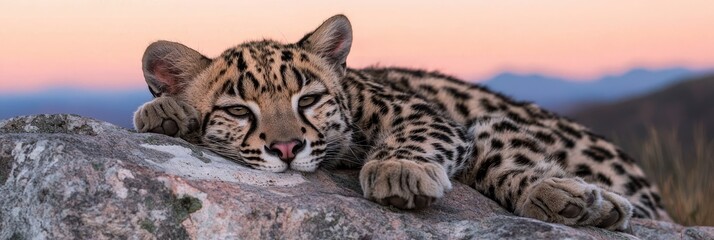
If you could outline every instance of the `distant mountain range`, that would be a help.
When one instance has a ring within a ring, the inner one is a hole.
[[[601,78],[588,81],[574,81],[561,78],[538,75],[524,75],[509,73],[502,73],[482,83],[492,89],[513,97],[518,100],[531,101],[555,111],[564,112],[578,105],[589,103],[609,102],[634,96],[645,94],[686,79],[702,74],[702,71],[695,71],[683,68],[669,68],[656,70],[640,69],[633,69],[621,75],[606,76]],[[114,123],[121,126],[130,128],[132,124],[132,115],[138,106],[151,99],[149,92],[145,89],[115,91],[107,90],[83,90],[67,88],[54,88],[42,92],[21,94],[0,92],[0,120],[20,115],[47,113],[74,113]]]
[[[530,101],[549,109],[559,112],[565,112],[576,106],[587,103],[610,102],[651,92],[692,77],[706,73],[708,71],[697,71],[684,68],[648,69],[636,68],[619,75],[612,75],[585,81],[574,81],[561,78],[538,75],[525,75],[509,73],[502,73],[482,83],[491,89],[505,94],[519,100]]]
[[[69,113],[77,114],[90,117],[109,122],[125,127],[129,128],[133,126],[132,121],[133,112],[142,104],[148,101],[152,98],[148,90],[144,89],[116,91],[104,90],[83,90],[67,88],[54,88],[42,92],[22,94],[6,94],[0,93],[0,119],[4,119],[20,115],[40,114]]]

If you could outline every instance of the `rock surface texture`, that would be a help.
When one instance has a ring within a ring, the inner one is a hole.
[[[454,184],[454,190],[431,208],[419,211],[404,211],[378,205],[363,198],[355,170],[321,171],[311,174],[292,172],[277,174],[251,170],[180,140],[155,134],[139,134],[107,123],[72,115],[37,115],[0,121],[0,239],[285,239],[501,239],[505,238],[542,239],[714,239],[714,227],[685,227],[671,223],[634,219],[630,234],[591,228],[575,228],[514,216],[474,190],[460,184]]]

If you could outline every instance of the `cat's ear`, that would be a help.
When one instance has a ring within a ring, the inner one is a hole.
[[[167,41],[157,41],[148,46],[143,56],[142,63],[144,76],[150,90],[155,97],[166,95],[174,95],[179,94],[190,81],[210,64],[212,60],[206,57],[194,50],[179,43]]]
[[[304,36],[297,44],[305,49],[318,55],[326,59],[330,63],[344,71],[346,68],[346,59],[350,50],[352,42],[352,30],[351,25],[347,17],[343,15],[335,15],[327,20],[314,31]]]

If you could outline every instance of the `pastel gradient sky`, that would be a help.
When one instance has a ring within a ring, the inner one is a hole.
[[[254,1],[241,3],[237,1],[154,1],[136,0],[114,1],[80,1],[28,0],[24,1],[3,1],[0,5],[0,92],[35,91],[49,87],[68,86],[87,88],[125,89],[144,87],[140,64],[142,53],[149,43],[161,39],[181,42],[211,57],[242,41],[268,38],[288,42],[296,41],[305,33],[315,28],[325,19],[336,13],[346,14],[352,21],[355,39],[348,64],[354,68],[377,64],[425,68],[450,73],[469,80],[483,79],[503,71],[550,74],[575,79],[586,79],[627,70],[633,67],[658,67],[681,66],[693,68],[714,68],[714,0],[673,1],[669,0],[626,1],[617,0],[573,1],[540,0],[532,1],[343,1]]]

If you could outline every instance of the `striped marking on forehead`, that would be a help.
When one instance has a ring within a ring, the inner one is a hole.
[[[317,79],[317,75],[310,70],[306,69],[301,69],[289,64],[281,64],[278,69],[268,66],[257,66],[248,64],[245,71],[236,71],[236,76],[225,81],[221,89],[222,93],[232,96],[238,96],[245,100],[252,100],[264,94],[294,94],[300,92],[306,86],[312,83]]]
[[[278,43],[269,41],[261,41],[243,44],[225,51],[221,57],[225,63],[226,69],[221,70],[219,76],[225,74],[227,69],[230,74],[226,74],[227,79],[221,82],[222,86],[217,94],[225,94],[231,96],[238,96],[245,100],[252,100],[264,94],[293,94],[301,91],[303,87],[316,80],[321,82],[315,71],[319,71],[310,62],[312,56],[308,53],[294,45],[282,45]]]

